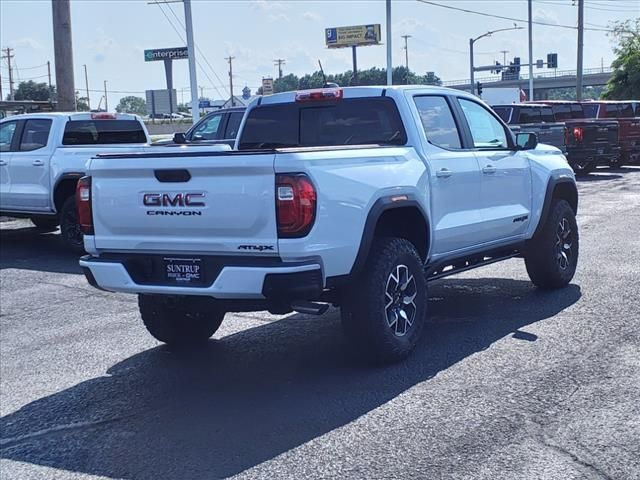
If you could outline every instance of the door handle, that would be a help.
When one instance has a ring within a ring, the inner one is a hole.
[[[442,168],[436,172],[436,177],[441,178],[447,178],[451,176],[452,175],[452,171],[446,168]]]
[[[37,159],[39,160],[34,160],[32,163],[33,166],[43,166],[45,161]]]
[[[7,164],[7,162],[3,160],[0,160],[0,166],[6,166]]]
[[[482,170],[483,173],[486,174],[494,174],[496,171],[496,167],[495,167],[491,165],[486,165]]]

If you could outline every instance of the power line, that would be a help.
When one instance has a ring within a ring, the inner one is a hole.
[[[185,39],[176,27],[173,22],[166,13],[162,7],[162,3],[166,2],[154,2],[158,6],[164,16],[176,33],[182,42],[186,43]],[[219,90],[213,81],[196,58],[196,62],[213,87],[217,91],[219,96],[222,96]]]
[[[214,75],[217,79],[220,85],[226,92],[226,88],[223,82],[202,51],[194,40],[194,45],[196,49],[204,61],[211,70]],[[185,26],[174,11],[171,5],[167,2],[167,6],[178,23],[182,28],[186,30]],[[201,70],[207,75],[202,66],[200,66]]]
[[[528,20],[518,18],[486,13],[442,4],[426,0],[415,0],[421,3],[439,7],[448,9],[482,16],[518,22],[528,22]],[[577,27],[568,25],[547,23],[547,22],[534,21],[531,23],[538,25],[568,29],[577,30]],[[612,30],[605,27],[601,28],[585,28],[585,30],[610,32]]]

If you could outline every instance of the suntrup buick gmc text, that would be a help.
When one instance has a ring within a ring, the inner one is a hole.
[[[284,93],[258,98],[246,111],[234,149],[227,146],[191,147],[98,155],[87,164],[87,175],[79,181],[76,196],[87,255],[79,261],[89,282],[102,290],[138,294],[142,320],[151,334],[162,342],[183,346],[205,341],[218,329],[226,312],[269,310],[280,314],[292,311],[321,314],[332,304],[340,307],[345,334],[364,356],[378,363],[398,361],[408,355],[419,340],[427,319],[427,284],[442,277],[509,258],[522,258],[532,282],[540,288],[562,288],[572,280],[577,266],[579,242],[576,220],[578,197],[573,170],[556,147],[539,144],[534,133],[514,134],[492,110],[472,95],[446,88],[401,86],[336,88]]]

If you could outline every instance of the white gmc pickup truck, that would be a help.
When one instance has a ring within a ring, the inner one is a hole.
[[[104,290],[137,294],[142,318],[149,332],[160,341],[180,346],[207,340],[219,327],[226,312],[264,310],[279,313],[294,311],[321,314],[332,304],[340,306],[345,333],[365,356],[377,362],[395,362],[409,354],[419,339],[427,318],[427,283],[455,273],[513,257],[523,258],[532,282],[543,289],[567,286],[575,273],[578,258],[577,193],[574,175],[562,153],[553,147],[538,144],[534,134],[520,133],[516,137],[494,112],[474,96],[444,88],[405,86],[401,87],[356,87],[283,93],[257,99],[246,111],[235,150],[187,147],[177,152],[156,151],[102,155],[92,159],[76,193],[87,255],[79,261],[90,284]]]
[[[26,114],[8,117],[0,121],[0,214],[15,217],[29,218],[39,228],[53,231],[59,224],[62,236],[68,246],[78,251],[82,250],[83,242],[76,215],[75,192],[78,179],[85,175],[85,163],[93,156],[100,152],[141,149],[149,142],[146,127],[137,116],[127,114],[58,112]]]

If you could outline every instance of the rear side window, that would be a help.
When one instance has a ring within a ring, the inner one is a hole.
[[[17,126],[17,122],[13,121],[11,122],[7,122],[0,125],[0,152],[8,152],[10,151],[13,138]]]
[[[230,113],[224,137],[226,139],[234,139],[238,136],[239,128],[244,114],[245,113],[241,112]]]
[[[518,123],[523,124],[527,124],[538,123],[541,121],[540,117],[540,113],[539,109],[535,108],[522,108],[520,111]]]
[[[634,112],[632,104],[628,103],[629,104],[619,104],[619,108],[618,117],[621,118],[629,118],[634,117]]]
[[[583,109],[585,114],[585,118],[597,118],[598,116],[599,105],[595,104],[587,104],[582,107],[584,108]]]
[[[493,107],[493,109],[500,118],[506,123],[511,123],[511,117],[513,109],[513,107]]]
[[[406,144],[406,134],[398,111],[393,100],[387,97],[344,99],[335,102],[314,104],[292,103],[258,106],[249,113],[239,144],[239,150],[269,148],[353,145],[366,144],[401,145]]]
[[[575,104],[571,104],[571,114],[573,119],[581,119],[585,118],[585,116],[582,105]]]
[[[20,151],[31,151],[46,147],[52,122],[53,121],[47,119],[30,119],[25,122],[19,148]]]
[[[572,119],[571,109],[570,105],[554,105],[552,107],[555,117],[558,121],[562,121]]]
[[[147,140],[141,123],[135,120],[78,120],[67,122],[63,137],[63,145],[93,145],[139,143],[146,143]]]
[[[618,105],[616,104],[606,104],[606,117],[609,118],[617,118],[618,114]]]
[[[449,105],[444,97],[440,96],[419,96],[414,99],[426,137],[430,143],[444,148],[457,149],[461,148],[461,142],[459,132]]]
[[[544,107],[540,109],[541,118],[542,122],[551,123],[555,122],[553,111],[551,107]]]

